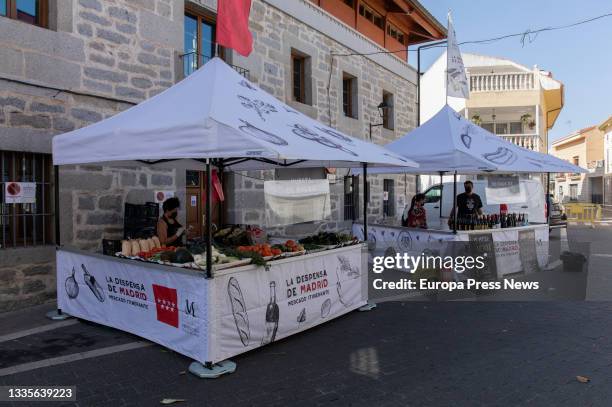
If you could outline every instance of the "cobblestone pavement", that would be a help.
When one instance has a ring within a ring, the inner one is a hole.
[[[185,372],[191,360],[157,346],[147,347],[1,377],[0,384],[39,385],[77,385],[78,406],[157,406],[162,398],[186,398],[182,406],[453,406],[565,406],[608,406],[612,397],[612,302],[542,302],[520,303],[460,302],[387,302],[370,312],[354,312],[332,322],[232,359],[239,365],[234,374],[215,380],[200,380]],[[132,336],[91,324],[79,323],[28,337],[0,343],[0,369],[21,362],[16,355],[24,349],[41,358],[49,357],[49,340],[78,338],[81,346],[74,353],[134,340]],[[587,376],[592,381],[583,384],[576,380],[577,375]],[[28,403],[13,403],[20,407]]]

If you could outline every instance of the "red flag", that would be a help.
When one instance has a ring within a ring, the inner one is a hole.
[[[251,5],[251,0],[218,0],[217,20],[216,29],[216,39],[218,44],[236,50],[240,55],[247,56],[252,52],[252,35],[248,27],[249,17]]]

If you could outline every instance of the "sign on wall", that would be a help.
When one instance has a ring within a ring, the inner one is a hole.
[[[175,196],[175,191],[169,190],[158,190],[160,191],[155,191],[155,202],[159,204],[161,204],[166,200],[170,198]]]
[[[5,203],[8,204],[31,203],[35,203],[36,199],[36,183],[30,182],[5,182]]]

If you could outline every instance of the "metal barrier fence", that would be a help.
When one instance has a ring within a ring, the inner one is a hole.
[[[565,203],[564,206],[567,217],[567,219],[571,221],[586,222],[591,222],[603,219],[602,218],[602,205],[598,204],[588,203]]]

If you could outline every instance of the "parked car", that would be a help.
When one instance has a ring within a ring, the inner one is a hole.
[[[550,225],[556,227],[563,226],[567,226],[567,218],[564,206],[559,202],[550,194],[549,194],[547,198],[547,207],[550,208]]]

